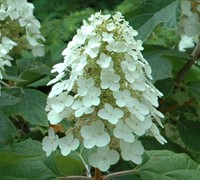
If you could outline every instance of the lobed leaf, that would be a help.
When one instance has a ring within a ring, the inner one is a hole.
[[[143,164],[139,167],[139,173],[142,179],[143,180],[176,180],[180,179],[187,180],[185,179],[195,180],[199,179],[200,175],[200,166],[189,157],[188,155],[184,154],[177,154],[173,152],[166,150],[162,150],[164,151],[147,151],[145,155]]]
[[[36,125],[44,126],[47,127],[48,125],[48,123],[45,110],[46,100],[47,96],[43,93],[35,89],[15,88],[9,90],[6,92],[10,94],[13,96],[21,99],[21,101],[15,105],[11,106],[7,106],[4,110],[8,115],[17,115],[21,116],[27,121],[31,124]]]
[[[14,138],[19,135],[16,128],[15,127],[9,119],[9,118],[5,116],[1,111],[0,113],[0,147],[6,145],[6,144],[10,144],[14,142]]]
[[[160,80],[172,77],[172,67],[171,62],[167,59],[166,55],[170,53],[171,53],[169,49],[163,47],[151,45],[152,46],[148,45],[150,46],[145,46],[145,50],[143,54],[146,59],[149,63],[152,69],[152,74],[154,82],[155,82],[158,80]]]
[[[140,5],[125,14],[126,19],[128,20],[133,27],[135,29],[139,32],[137,38],[143,40],[141,41],[145,41],[157,25],[163,22],[165,26],[169,27],[171,28],[176,26],[177,24],[177,18],[178,14],[177,11],[179,7],[179,0],[145,0],[141,1]]]
[[[181,138],[184,143],[188,149],[197,153],[200,154],[200,130],[200,122],[196,121],[193,121],[184,119],[180,119],[178,122],[178,130]]]
[[[21,99],[13,96],[5,92],[1,92],[0,99],[0,108],[2,106],[13,105],[19,102]]]

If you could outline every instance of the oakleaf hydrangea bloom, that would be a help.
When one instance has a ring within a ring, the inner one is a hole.
[[[34,56],[42,56],[44,55],[44,51],[43,44],[40,42],[44,41],[44,37],[41,34],[39,29],[41,28],[39,21],[34,17],[33,13],[34,7],[32,3],[28,3],[27,0],[0,0],[0,24],[1,28],[0,39],[1,44],[0,45],[0,78],[2,79],[1,69],[2,70],[3,70],[5,65],[11,66],[9,65],[11,65],[10,61],[14,58],[10,57],[9,52],[16,46],[18,46],[19,50],[22,49],[26,48],[31,49]]]
[[[52,89],[48,97],[46,109],[48,113],[48,118],[51,124],[64,123],[67,121],[68,128],[65,133],[66,135],[61,141],[63,145],[59,145],[62,154],[66,155],[77,148],[79,143],[83,147],[92,151],[89,155],[88,161],[91,166],[98,168],[102,171],[108,170],[110,166],[118,162],[120,155],[126,161],[131,161],[136,164],[141,164],[144,149],[139,139],[143,135],[150,135],[155,137],[161,144],[167,142],[160,134],[157,124],[163,127],[160,118],[163,118],[162,113],[157,110],[158,104],[158,98],[163,95],[155,87],[152,83],[151,68],[148,63],[144,58],[141,51],[143,49],[141,40],[135,40],[136,32],[123,17],[120,12],[116,12],[113,16],[109,15],[103,15],[99,12],[91,16],[88,21],[84,20],[82,26],[63,52],[64,61],[54,66],[52,72],[58,75],[48,83],[53,85]],[[66,78],[68,73],[70,78]]]
[[[179,43],[179,50],[181,51],[185,51],[185,48],[189,48],[194,47],[194,44],[198,42],[199,37],[200,33],[200,1],[198,0],[182,0],[181,3],[181,11],[182,13],[180,22],[178,28],[177,32],[181,35],[181,40]]]

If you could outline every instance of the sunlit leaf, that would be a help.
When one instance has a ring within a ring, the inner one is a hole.
[[[177,0],[143,0],[145,1],[141,1],[140,5],[136,8],[135,8],[126,14],[125,15],[126,18],[130,23],[139,33],[137,38],[143,40],[143,41],[147,39],[147,38],[155,27],[162,22],[168,27],[175,27],[177,24],[177,10],[179,7],[179,1]]]
[[[161,151],[150,151],[146,152],[146,155],[145,155],[143,164],[139,167],[139,173],[141,176],[142,180],[174,180],[185,179],[195,180],[199,179],[200,175],[200,166],[189,157],[188,155],[184,154],[177,154],[173,152],[165,150]]]
[[[75,175],[83,175],[85,171],[85,167],[82,161],[79,156],[72,154],[70,155],[65,157],[65,156],[60,155],[56,155],[55,158],[55,162],[58,170],[60,174],[64,176]]]

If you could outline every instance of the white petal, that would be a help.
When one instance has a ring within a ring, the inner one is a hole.
[[[76,150],[78,148],[79,144],[79,140],[78,139],[74,139],[72,143],[71,144],[71,150]]]
[[[62,112],[65,106],[63,103],[56,101],[58,102],[53,103],[52,105],[52,109],[57,113],[58,113]]]
[[[110,164],[112,165],[117,163],[120,157],[117,151],[113,150],[110,150],[106,157]]]
[[[109,134],[105,132],[104,134],[99,135],[97,139],[96,140],[96,146],[100,147],[104,147],[105,146],[110,142],[110,138]]]
[[[98,116],[102,118],[103,119],[108,119],[108,114],[106,110],[104,109],[100,109],[98,112]]]
[[[51,124],[58,124],[61,120],[62,122],[62,118],[63,119],[61,115],[57,113],[53,110],[51,110],[47,115],[47,117]]]
[[[90,139],[92,136],[90,129],[90,126],[82,126],[81,131],[81,136],[85,139]]]
[[[44,137],[43,141],[42,139],[42,145],[43,149],[46,153],[47,156],[49,156],[53,150],[53,147],[51,142],[49,138],[50,137],[45,136],[47,137]]]
[[[99,160],[99,164],[98,162],[97,166],[100,170],[104,172],[107,171],[110,167],[110,166],[109,162],[105,159],[105,161],[103,158],[100,162]]]
[[[96,139],[93,137],[87,140],[85,138],[83,142],[85,148],[91,149],[92,148],[96,145]]]
[[[130,160],[134,163],[138,165],[142,163],[142,157],[134,154],[133,153]]]

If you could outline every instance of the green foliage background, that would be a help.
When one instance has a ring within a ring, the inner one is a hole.
[[[62,57],[61,53],[81,25],[83,19],[87,18],[93,13],[100,10],[104,13],[113,13],[116,11],[121,11],[131,26],[139,32],[138,39],[144,40],[144,49],[143,54],[151,66],[155,85],[164,95],[160,102],[159,110],[164,113],[165,117],[163,121],[165,128],[161,130],[168,143],[164,145],[160,145],[154,138],[144,137],[141,140],[146,150],[143,163],[136,168],[134,164],[121,161],[110,169],[110,173],[135,168],[136,173],[131,175],[112,178],[116,180],[141,180],[198,180],[200,176],[200,75],[200,65],[198,61],[192,66],[180,83],[175,82],[179,72],[182,68],[191,58],[192,48],[184,52],[178,52],[178,43],[180,38],[174,31],[180,18],[180,0],[115,0],[111,1],[105,0],[31,0],[35,7],[35,15],[40,21],[42,26],[41,30],[46,39],[45,46],[45,56],[40,58],[34,58],[30,52],[24,51],[17,55],[11,68],[7,68],[4,74],[4,81],[8,86],[2,86],[0,100],[0,180],[39,180],[60,179],[63,177],[73,175],[84,175],[86,171],[82,159],[87,156],[87,153],[83,148],[67,157],[63,157],[58,150],[48,158],[42,150],[41,141],[47,131],[49,126],[45,111],[46,99],[51,87],[46,86],[47,82],[55,76],[49,72],[54,64],[62,61]]]

